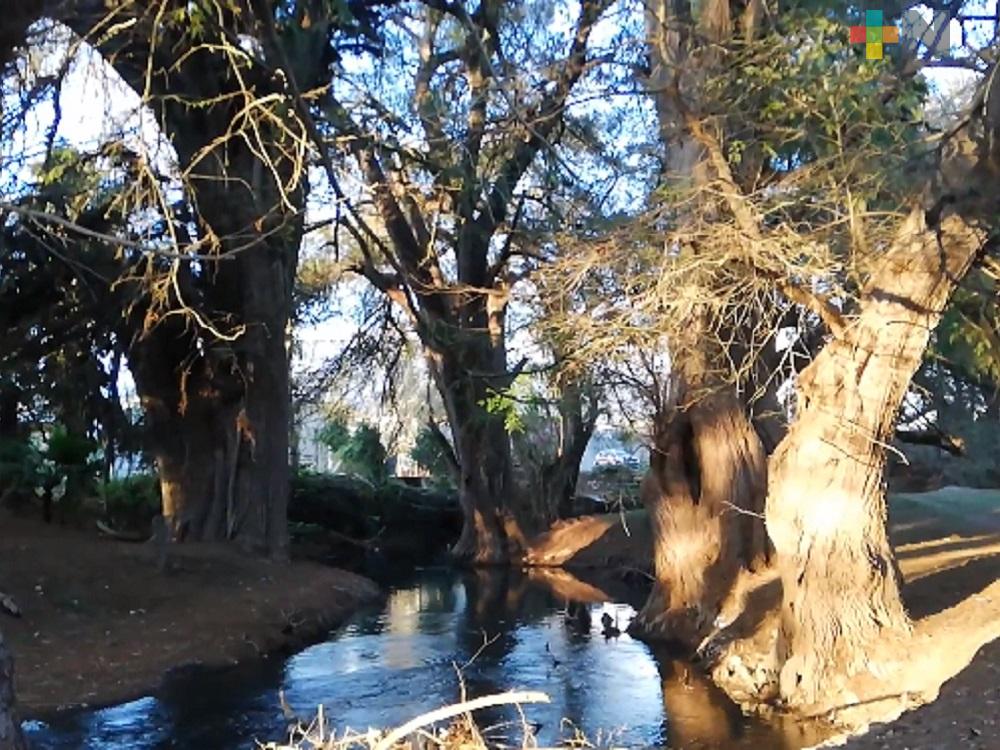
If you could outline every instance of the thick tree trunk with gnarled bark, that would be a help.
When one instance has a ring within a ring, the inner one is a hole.
[[[452,550],[452,555],[458,560],[480,564],[496,564],[506,562],[520,553],[521,545],[516,530],[517,522],[509,506],[509,496],[513,486],[510,459],[509,437],[505,431],[502,418],[495,415],[475,415],[460,422],[456,442],[460,470],[459,498],[463,513],[463,530]]]
[[[859,316],[799,376],[799,414],[771,460],[766,511],[767,528],[776,551],[784,600],[776,639],[760,631],[754,641],[737,643],[715,669],[715,679],[739,700],[778,699],[791,707],[812,711],[877,699],[915,689],[919,681],[893,683],[889,675],[904,675],[911,625],[900,599],[898,570],[887,538],[884,475],[886,447],[894,432],[897,412],[945,304],[983,245],[985,234],[953,213],[934,225],[928,225],[923,211],[915,209],[863,292]]]
[[[649,598],[633,624],[633,632],[646,638],[674,640],[695,647],[716,624],[721,607],[741,569],[754,567],[766,557],[766,542],[762,519],[767,462],[759,440],[732,389],[719,385],[692,403],[681,404],[670,422],[662,427],[656,437],[650,468],[640,490],[653,530],[655,583]]]
[[[288,147],[289,134],[299,125],[281,106],[257,117],[246,97],[284,96],[285,88],[267,66],[234,61],[193,37],[178,23],[162,23],[144,5],[120,11],[134,23],[127,34],[110,35],[99,49],[134,90],[148,92],[157,121],[177,153],[180,170],[184,175],[190,225],[204,255],[197,265],[180,263],[174,272],[183,276],[184,299],[170,299],[171,315],[153,309],[154,322],[144,321],[128,355],[146,372],[136,379],[145,405],[156,412],[153,441],[163,489],[164,513],[176,536],[198,539],[231,538],[251,549],[280,557],[287,556],[289,366],[286,337],[293,304],[293,284],[303,226],[302,212],[306,193],[297,151]],[[85,36],[104,13],[85,3],[66,23]],[[218,20],[234,33],[265,22],[271,9],[259,17],[226,13]],[[188,325],[173,343],[157,329],[183,316]],[[268,55],[282,57],[278,49],[266,44]],[[313,69],[325,70],[318,56]],[[146,367],[140,361],[149,354],[152,362]]]
[[[721,608],[740,571],[764,560],[767,550],[762,518],[766,479],[766,457],[761,442],[733,388],[712,372],[721,345],[713,329],[722,323],[695,313],[671,340],[671,356],[680,369],[678,407],[666,424],[658,424],[651,465],[640,491],[653,528],[655,583],[652,593],[633,625],[633,631],[645,637],[676,640],[695,647],[715,627]],[[723,42],[734,32],[729,0],[712,0],[687,11],[666,1],[650,3],[646,12],[647,41],[652,65],[649,84],[654,91],[661,136],[666,149],[664,182],[682,191],[706,185],[714,178],[702,144],[690,132],[684,112],[696,110],[705,79],[720,61],[710,42]],[[751,34],[756,21],[749,11],[743,22],[745,34]],[[691,34],[691,20],[697,23],[698,36]],[[702,289],[701,294],[712,296],[712,289]]]
[[[781,698],[794,705],[809,705],[838,694],[843,681],[883,657],[871,646],[907,637],[910,625],[900,599],[897,567],[887,539],[884,475],[886,446],[893,437],[897,412],[947,300],[982,246],[983,236],[954,215],[936,227],[926,227],[923,212],[915,211],[864,294],[860,316],[842,338],[829,343],[799,379],[800,407],[798,417],[773,458],[766,514],[768,529],[777,551],[784,594],[782,621],[777,655],[781,665],[778,687]]]
[[[163,515],[174,540],[207,541],[234,539],[246,548],[283,557],[287,551],[286,511],[290,480],[288,450],[288,362],[284,339],[290,294],[267,293],[268,288],[287,276],[265,269],[246,268],[242,273],[275,302],[272,311],[262,311],[263,303],[251,310],[242,302],[229,302],[237,309],[243,308],[244,320],[269,322],[252,324],[240,338],[230,344],[203,343],[202,352],[188,329],[178,330],[168,322],[136,336],[129,353],[141,400],[149,421],[151,447],[160,477]]]
[[[24,750],[26,746],[21,730],[16,708],[16,703],[14,689],[13,660],[1,634],[0,635],[0,750]]]

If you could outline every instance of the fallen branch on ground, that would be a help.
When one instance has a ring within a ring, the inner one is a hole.
[[[386,735],[376,746],[375,750],[390,750],[398,742],[419,729],[470,712],[493,706],[532,703],[547,703],[551,701],[546,694],[534,691],[511,691],[506,693],[491,695],[451,705],[420,715]]]

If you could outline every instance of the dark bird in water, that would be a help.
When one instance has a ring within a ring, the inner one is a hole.
[[[611,616],[606,612],[601,616],[602,628],[602,632],[605,638],[617,638],[621,633],[617,621],[617,617],[613,620]]]
[[[554,667],[559,665],[561,662],[552,654],[549,643],[546,641],[545,647],[545,651],[549,654],[552,661],[552,664]]]

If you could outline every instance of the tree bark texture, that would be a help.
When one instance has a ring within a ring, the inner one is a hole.
[[[286,340],[306,193],[292,107],[280,104],[285,85],[262,65],[228,56],[194,38],[178,22],[162,23],[154,18],[156,8],[122,8],[117,19],[135,21],[127,33],[109,35],[99,49],[133,90],[147,93],[163,134],[176,149],[192,226],[203,257],[198,264],[178,264],[191,289],[183,301],[175,295],[169,315],[152,321],[148,315],[132,338],[137,349],[173,317],[183,317],[189,327],[180,335],[190,346],[155,343],[158,372],[140,382],[144,402],[157,411],[153,439],[163,487],[164,511],[175,536],[235,539],[248,548],[282,557],[287,556],[289,361]],[[266,19],[228,12],[217,20],[235,33],[244,31],[266,37]],[[66,22],[83,36],[102,18],[107,9],[83,2]],[[130,350],[130,364],[148,353]],[[272,44],[266,44],[266,54],[281,56]],[[279,105],[263,103],[269,94]],[[320,55],[311,64],[325,65]]]
[[[21,729],[16,707],[16,701],[14,689],[14,678],[13,659],[0,633],[0,750],[23,750],[27,747]]]
[[[881,656],[872,645],[906,638],[911,626],[900,599],[898,570],[887,538],[884,475],[886,448],[893,436],[897,412],[946,302],[984,244],[984,234],[954,214],[930,227],[922,210],[914,210],[893,246],[863,291],[860,313],[841,338],[831,341],[799,378],[799,415],[771,460],[766,514],[767,528],[776,550],[783,588],[783,607],[776,655],[780,666],[778,685],[780,698],[791,705],[811,705],[837,693],[847,678],[875,664]]]
[[[453,437],[458,465],[458,492],[463,514],[463,530],[451,553],[457,560],[478,564],[499,564],[519,556],[524,546],[518,519],[518,509],[513,506],[514,490],[510,440],[502,413],[490,412],[485,405],[488,398],[506,386],[506,362],[503,344],[484,335],[463,331],[451,347],[429,352],[429,361],[445,406]]]
[[[654,586],[646,603],[633,623],[632,632],[647,638],[678,641],[690,647],[697,646],[712,628],[740,570],[754,567],[766,560],[767,548],[762,518],[766,478],[766,459],[760,442],[732,389],[719,385],[693,402],[681,402],[672,418],[658,429],[649,470],[642,483],[641,496],[649,514],[654,543]]]

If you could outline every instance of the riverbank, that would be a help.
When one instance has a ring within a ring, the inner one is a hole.
[[[0,625],[15,657],[16,687],[24,719],[72,706],[113,704],[154,692],[169,671],[195,665],[215,668],[292,650],[322,638],[361,605],[379,598],[378,586],[364,577],[312,563],[278,564],[244,555],[225,545],[180,545],[172,549],[167,573],[158,573],[156,555],[149,545],[109,540],[88,529],[63,528],[0,514],[0,591],[10,594],[23,613],[19,619],[3,616]]]
[[[991,611],[1000,605],[996,592],[1000,573],[1000,491],[948,486],[928,493],[900,493],[890,496],[889,529],[904,580],[902,594],[910,615],[919,623],[933,623],[935,614],[947,613],[965,602],[965,610]],[[1000,640],[984,645],[974,657],[956,647],[953,665],[937,665],[956,675],[942,686],[939,698],[929,704],[902,715],[897,721],[872,727],[869,733],[851,740],[847,746],[859,750],[878,750],[965,747],[984,750],[1000,746]],[[585,569],[608,563],[624,571],[648,566],[653,542],[644,511],[633,511],[621,516],[615,514],[582,518],[564,522],[536,539],[529,556],[536,565],[556,565]],[[958,624],[938,636],[952,638],[957,645],[976,637]],[[762,588],[770,579],[764,576],[756,582]]]

